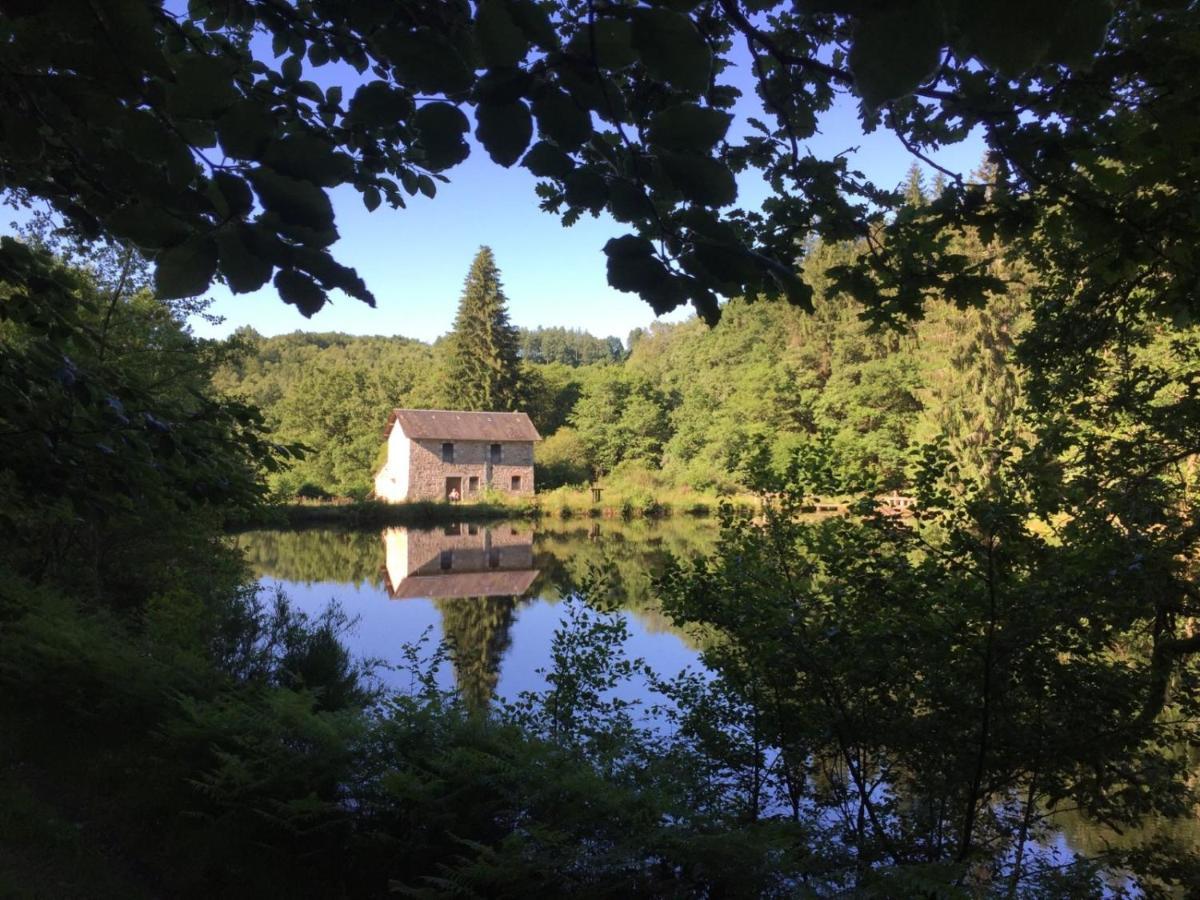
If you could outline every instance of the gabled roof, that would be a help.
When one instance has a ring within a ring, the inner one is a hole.
[[[542,440],[527,414],[510,412],[470,412],[466,411],[394,409],[390,415],[384,430],[384,439],[389,435],[394,425],[399,425],[404,435],[411,439],[428,439],[452,441],[505,441],[530,442]]]

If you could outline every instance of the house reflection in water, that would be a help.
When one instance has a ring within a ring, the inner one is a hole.
[[[383,534],[385,549],[385,586],[392,599],[497,596],[519,597],[529,590],[540,572],[533,568],[533,530],[506,525],[491,527],[474,524],[456,524],[440,529],[427,530],[387,529]]]
[[[463,524],[430,531],[390,529],[383,533],[385,548],[385,586],[392,599],[430,598],[441,615],[443,636],[449,646],[458,690],[468,709],[474,712],[485,710],[495,694],[502,660],[510,645],[510,632],[520,598],[530,590],[539,573],[533,566],[533,531],[504,525],[493,527]]]

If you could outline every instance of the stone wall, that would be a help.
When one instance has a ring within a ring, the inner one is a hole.
[[[494,442],[484,441],[454,442],[454,462],[442,462],[442,440],[417,439],[409,441],[407,500],[441,500],[445,498],[447,477],[458,477],[462,479],[462,500],[472,500],[469,484],[472,476],[477,477],[480,493],[488,486],[499,492],[531,496],[534,492],[533,442],[501,442],[501,463],[490,462],[490,445]],[[520,477],[520,488],[514,492],[511,485],[513,476]]]

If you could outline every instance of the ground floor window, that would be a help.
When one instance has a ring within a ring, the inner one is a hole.
[[[469,476],[468,481],[468,493],[474,494],[478,492],[479,488],[479,476]]]
[[[511,479],[511,491],[517,491],[521,490],[521,476],[517,475],[513,475]]]

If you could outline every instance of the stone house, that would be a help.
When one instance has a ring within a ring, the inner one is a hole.
[[[375,496],[386,501],[459,499],[470,502],[488,488],[505,493],[532,495],[535,487],[533,445],[542,439],[526,413],[479,412],[394,409],[389,417],[383,435],[387,443],[387,461],[375,476]]]

